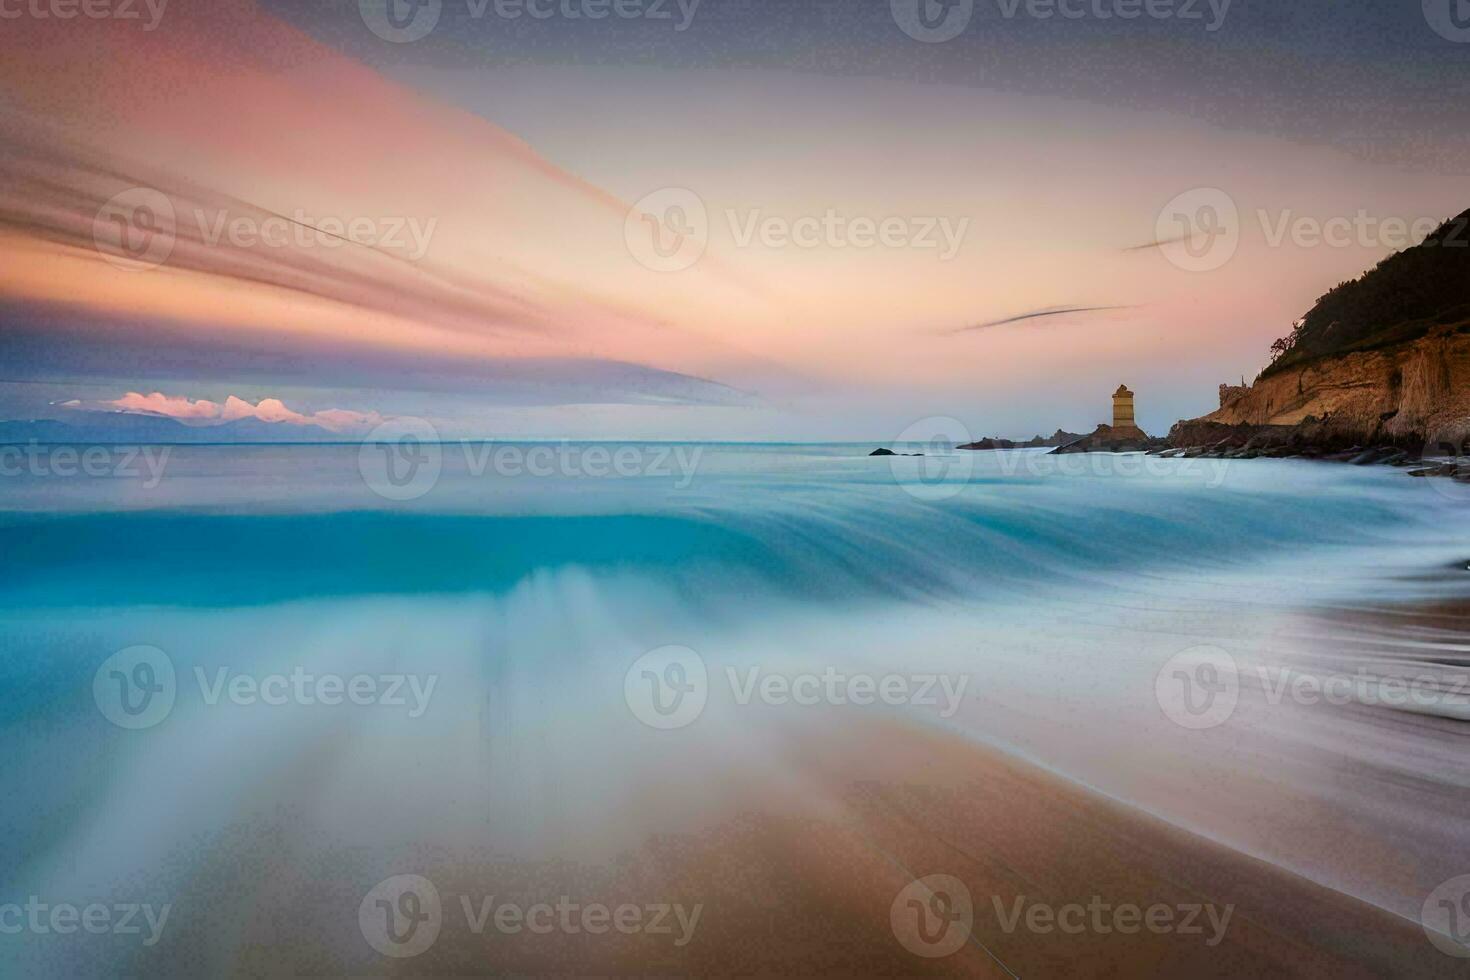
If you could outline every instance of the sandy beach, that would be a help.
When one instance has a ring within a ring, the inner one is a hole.
[[[384,963],[389,974],[408,976],[558,975],[953,976],[1249,976],[1356,977],[1458,975],[1459,964],[1435,950],[1411,922],[1195,836],[1024,763],[983,751],[959,739],[887,725],[845,725],[790,746],[791,761],[815,793],[841,800],[841,819],[804,814],[791,801],[751,802],[704,833],[659,836],[608,864],[479,862],[474,855],[423,849],[405,862],[435,884],[443,903],[443,925],[432,948],[411,960]],[[335,941],[354,942],[352,911],[361,896],[306,865],[283,864],[267,873],[276,892],[294,895],[288,914],[260,912],[242,927],[259,941],[241,943],[240,975],[261,975],[285,969],[302,976],[336,973]],[[688,944],[675,946],[681,930],[659,935],[509,934],[490,925],[477,935],[461,905],[466,895],[477,909],[488,895],[525,906],[566,896],[582,905],[640,903],[649,896],[701,910]],[[973,923],[956,953],[933,959],[911,953],[893,926],[893,903],[914,880],[937,873],[963,881],[973,901]],[[1104,924],[1131,930],[1031,931],[1023,918],[1008,931],[1005,921],[1023,895],[1025,904],[1101,906]],[[1153,932],[1111,910],[1168,905],[1181,931]],[[1192,930],[1184,921],[1191,909],[1232,909],[1222,934],[1201,911]],[[350,865],[353,855],[318,855],[319,867]]]

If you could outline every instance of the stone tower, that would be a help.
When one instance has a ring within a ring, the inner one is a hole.
[[[1112,424],[1114,428],[1136,428],[1134,405],[1134,394],[1124,385],[1120,385],[1113,397],[1113,420]]]

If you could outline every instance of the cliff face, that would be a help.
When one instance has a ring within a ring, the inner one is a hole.
[[[1470,322],[1437,327],[1417,340],[1376,349],[1323,357],[1264,376],[1231,403],[1204,418],[1177,424],[1169,437],[1174,445],[1201,444],[1221,425],[1311,427],[1314,438],[1333,444],[1394,444],[1415,449],[1442,442],[1457,447],[1470,439]]]

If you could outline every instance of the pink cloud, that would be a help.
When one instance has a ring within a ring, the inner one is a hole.
[[[268,422],[285,422],[295,424],[308,424],[306,416],[288,409],[279,399],[265,398],[255,405],[230,394],[225,402],[222,416],[224,420],[231,421],[243,418],[254,418]]]
[[[131,413],[157,415],[183,420],[205,420],[227,422],[250,418],[270,423],[316,426],[335,432],[369,427],[381,423],[382,417],[376,411],[366,413],[343,409],[329,409],[307,414],[294,411],[277,398],[264,398],[255,404],[230,394],[222,406],[206,399],[192,400],[183,396],[169,396],[157,391],[146,395],[135,392],[129,392],[120,399],[103,402],[107,406]]]
[[[220,416],[220,406],[207,400],[192,401],[185,397],[173,397],[157,392],[146,395],[129,391],[123,398],[103,403],[127,412],[161,415],[179,419],[214,419]]]

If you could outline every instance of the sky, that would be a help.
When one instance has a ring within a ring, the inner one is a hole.
[[[1215,408],[1217,384],[1251,378],[1316,298],[1470,206],[1470,18],[1448,0],[946,0],[332,0],[101,1],[74,17],[65,0],[0,0],[0,418],[73,418],[96,411],[162,414],[205,425],[249,416],[354,435],[392,417],[427,417],[446,435],[506,438],[892,439],[926,416],[953,417],[977,438],[1084,430],[1106,419],[1118,383],[1137,391],[1139,423],[1154,433]]]

